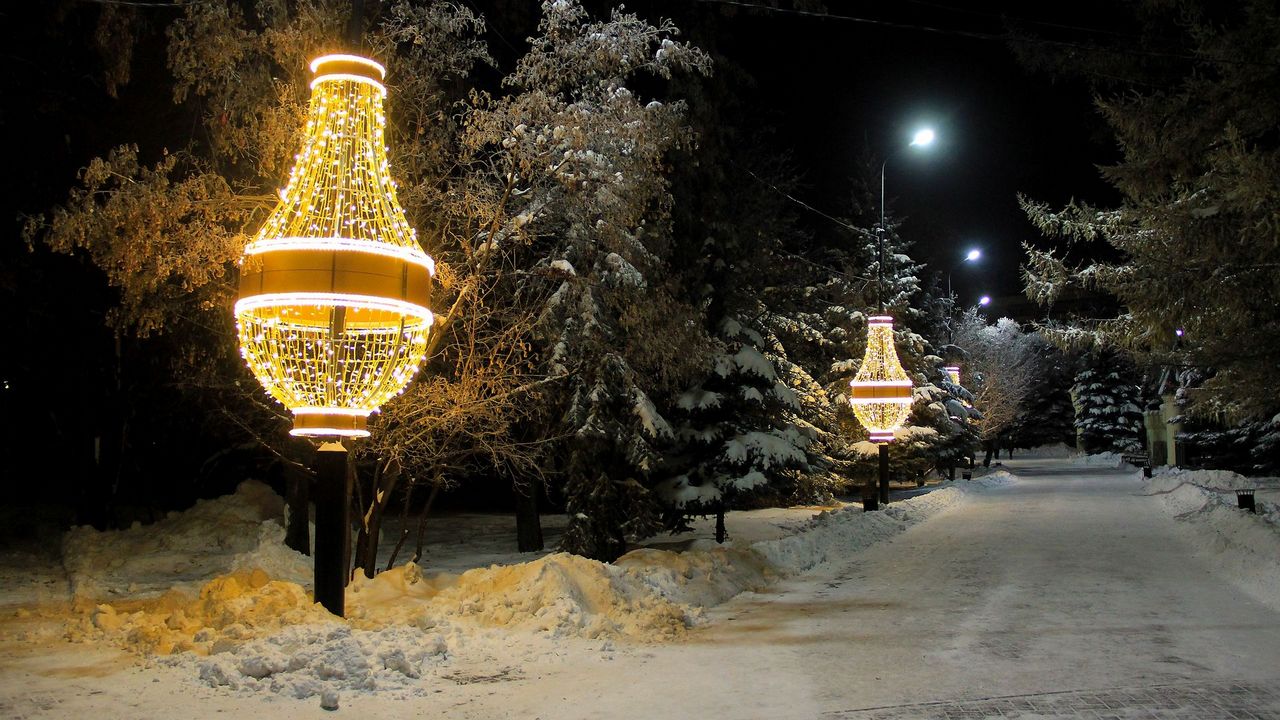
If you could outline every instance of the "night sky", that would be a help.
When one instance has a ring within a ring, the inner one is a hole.
[[[1107,204],[1118,198],[1100,179],[1096,165],[1110,163],[1118,156],[1082,82],[1066,82],[1024,70],[1005,41],[970,34],[1004,35],[1010,18],[1038,34],[1073,42],[1096,40],[1115,30],[1114,3],[901,2],[879,3],[834,0],[825,4],[825,13],[875,21],[864,22],[775,11],[758,11],[715,1],[628,3],[628,7],[647,17],[673,17],[680,26],[682,13],[712,14],[714,22],[687,22],[689,41],[714,47],[754,77],[761,121],[775,126],[803,175],[802,200],[839,217],[847,206],[852,163],[864,149],[880,159],[907,146],[917,126],[930,124],[939,138],[927,152],[906,151],[892,157],[885,173],[889,208],[905,218],[902,235],[916,244],[912,254],[938,272],[954,265],[969,247],[981,247],[986,256],[980,266],[961,267],[951,277],[961,303],[972,304],[982,293],[996,297],[1020,294],[1021,242],[1040,238],[1017,206],[1016,193],[1059,205],[1074,197]],[[830,230],[830,221],[805,213],[815,233]],[[710,43],[701,37],[709,28],[716,36]],[[1109,4],[1112,16],[1100,10]]]
[[[776,128],[773,151],[790,156],[802,182],[797,196],[832,215],[847,215],[853,162],[864,152],[879,159],[906,147],[914,130],[925,122],[937,129],[938,141],[927,151],[897,153],[888,165],[886,191],[890,211],[904,217],[903,236],[915,243],[913,255],[937,272],[955,264],[969,246],[980,246],[986,255],[981,266],[962,267],[952,278],[962,302],[971,304],[980,294],[1017,295],[1021,242],[1039,237],[1016,206],[1017,192],[1058,205],[1075,196],[1108,205],[1117,198],[1099,179],[1096,165],[1112,162],[1117,154],[1083,84],[1026,72],[1003,40],[1009,18],[1038,34],[1078,42],[1098,39],[1115,25],[1114,3],[926,2],[922,0],[773,3],[818,15],[744,7],[769,0],[636,0],[626,8],[648,19],[672,18],[688,40],[734,62],[755,85],[742,88],[742,96],[757,109],[758,123]],[[136,130],[112,112],[115,103],[102,93],[100,60],[90,46],[96,5],[71,1],[47,6],[23,6],[2,10],[10,36],[10,89],[0,125],[30,141],[17,147],[17,160],[42,167],[42,172],[10,188],[4,214],[42,211],[65,198],[77,167],[118,143],[135,140]],[[169,101],[161,47],[137,49],[132,82],[121,91],[128,107],[154,106],[147,116],[160,119],[150,136],[179,145],[187,127],[162,120],[180,116]],[[525,0],[466,0],[490,21],[490,44],[503,69],[508,69],[538,20],[535,3]],[[800,210],[812,233],[833,233],[830,221]],[[175,10],[152,8],[143,12],[161,26]],[[615,3],[589,0],[587,6],[600,15]]]

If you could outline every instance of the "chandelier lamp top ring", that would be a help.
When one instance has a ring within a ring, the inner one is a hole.
[[[309,87],[314,91],[319,84],[330,81],[349,81],[367,83],[378,89],[384,97],[387,92],[382,82],[385,77],[385,67],[371,59],[349,54],[333,54],[315,58],[309,65],[314,77]]]

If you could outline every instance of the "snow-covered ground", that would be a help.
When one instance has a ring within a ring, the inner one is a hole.
[[[280,545],[274,498],[254,484],[156,524],[115,533],[75,531],[66,537],[65,566],[15,554],[0,576],[0,717],[207,717],[222,712],[298,719],[322,715],[317,693],[338,691],[342,711],[365,718],[636,717],[903,718],[1006,715],[1020,707],[1024,717],[1072,717],[1108,706],[1120,717],[1151,717],[1156,710],[1178,717],[1280,716],[1280,661],[1280,614],[1267,599],[1275,565],[1222,561],[1242,548],[1264,554],[1275,529],[1231,507],[1207,506],[1233,478],[1160,476],[1145,485],[1136,471],[1077,467],[1070,459],[1018,454],[999,471],[970,483],[951,483],[873,514],[854,507],[791,509],[729,514],[732,544],[718,548],[704,539],[664,538],[610,566],[558,554],[512,555],[509,520],[475,515],[448,519],[449,534],[432,531],[422,569],[404,566],[351,586],[348,620],[333,619],[306,602],[306,564]],[[462,538],[470,525],[478,535],[471,564]],[[504,552],[511,560],[495,567],[486,560]]]
[[[52,564],[37,582],[18,556],[0,579],[6,597],[0,638],[15,651],[35,641],[60,650],[119,648],[133,660],[111,655],[112,662],[177,673],[180,682],[246,697],[312,698],[327,691],[392,698],[430,694],[445,680],[499,675],[557,662],[567,654],[609,658],[621,644],[631,648],[677,640],[705,622],[705,611],[745,591],[763,591],[778,580],[847,556],[958,504],[969,494],[1008,482],[1007,474],[995,474],[963,487],[949,484],[876,513],[863,513],[860,506],[775,509],[728,514],[730,542],[721,547],[709,540],[710,521],[696,522],[694,534],[659,539],[610,565],[558,553],[512,553],[513,519],[479,515],[456,516],[432,522],[422,565],[402,565],[369,579],[358,576],[348,589],[347,620],[337,620],[309,601],[310,560],[283,546],[282,500],[262,484],[247,480],[233,495],[204,502],[152,524],[109,533],[76,527],[62,543],[62,574]],[[0,711],[32,712],[18,700],[29,680],[6,671],[0,687]],[[550,517],[546,529],[553,540],[560,526]]]
[[[1147,493],[1156,497],[1167,512],[1178,520],[1185,536],[1198,555],[1210,561],[1216,573],[1245,590],[1256,600],[1280,611],[1280,478],[1245,477],[1229,471],[1166,468],[1158,470],[1154,477],[1144,483]],[[1256,514],[1238,509],[1236,489],[1254,489]]]

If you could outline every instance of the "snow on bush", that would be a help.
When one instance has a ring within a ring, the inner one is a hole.
[[[1038,446],[1018,453],[1020,457],[1026,458],[1061,459],[1077,457],[1080,453],[1074,448],[1064,443],[1058,443],[1058,444]]]
[[[809,570],[825,562],[847,558],[850,554],[903,531],[909,527],[956,504],[970,491],[995,487],[1011,482],[1014,476],[1004,471],[998,471],[977,479],[967,487],[950,486],[890,505],[882,512],[864,513],[857,505],[820,513],[794,535],[755,543],[752,547],[764,556],[772,566],[785,574],[794,574]]]
[[[206,502],[147,527],[100,533],[79,528],[68,534],[65,545],[76,561],[80,606],[86,610],[67,630],[70,640],[108,642],[142,654],[173,655],[164,662],[192,667],[206,683],[250,693],[267,691],[301,698],[327,691],[424,691],[423,673],[455,656],[489,655],[493,645],[522,646],[521,652],[547,655],[547,643],[582,641],[664,642],[677,638],[704,620],[704,611],[746,590],[759,590],[776,580],[849,555],[956,504],[966,492],[1008,482],[1011,476],[998,471],[963,489],[949,486],[893,505],[883,512],[865,513],[853,506],[822,512],[784,538],[721,545],[699,540],[683,553],[648,548],[635,550],[611,565],[559,552],[529,562],[473,569],[459,574],[429,574],[411,563],[366,579],[359,574],[348,588],[346,620],[332,616],[312,601],[300,575],[310,576],[309,560],[282,545],[283,530],[273,516],[279,516],[279,500],[257,483],[244,483],[234,495]],[[175,574],[176,554],[197,553],[198,563]],[[193,594],[194,566],[206,573],[203,585]],[[97,562],[113,568],[108,575],[85,574]],[[153,551],[165,561],[156,565],[144,556]],[[167,577],[171,587],[155,595]]]
[[[1274,500],[1280,496],[1280,478],[1247,478],[1228,471],[1210,470],[1186,470],[1174,468],[1163,471],[1145,483],[1146,492],[1159,498],[1164,508],[1177,519],[1187,524],[1187,536],[1197,553],[1213,559],[1215,568],[1257,600],[1273,608],[1280,609],[1280,512]],[[1258,515],[1238,509],[1235,488],[1255,488]]]
[[[1076,466],[1089,467],[1118,468],[1125,464],[1121,454],[1109,451],[1092,454],[1073,456],[1070,463]]]

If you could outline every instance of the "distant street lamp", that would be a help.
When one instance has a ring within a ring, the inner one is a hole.
[[[267,393],[293,412],[292,435],[314,437],[322,442],[316,462],[315,600],[336,615],[343,616],[349,545],[347,452],[340,438],[368,436],[367,417],[403,390],[424,359],[433,316],[429,306],[434,263],[419,245],[401,207],[389,170],[385,137],[383,66],[369,59],[352,55],[328,55],[313,60],[310,104],[301,149],[278,204],[244,251],[235,314],[242,356]]]
[[[972,262],[978,260],[981,256],[981,251],[976,248],[970,250],[962,260],[952,265],[947,272],[947,295],[948,301],[947,324],[948,344],[953,344],[953,329],[952,325],[954,309],[954,297],[952,293],[951,275],[954,270],[967,262]]]
[[[983,295],[978,302],[979,305],[984,307],[989,305],[991,303],[991,299],[988,295]]]

